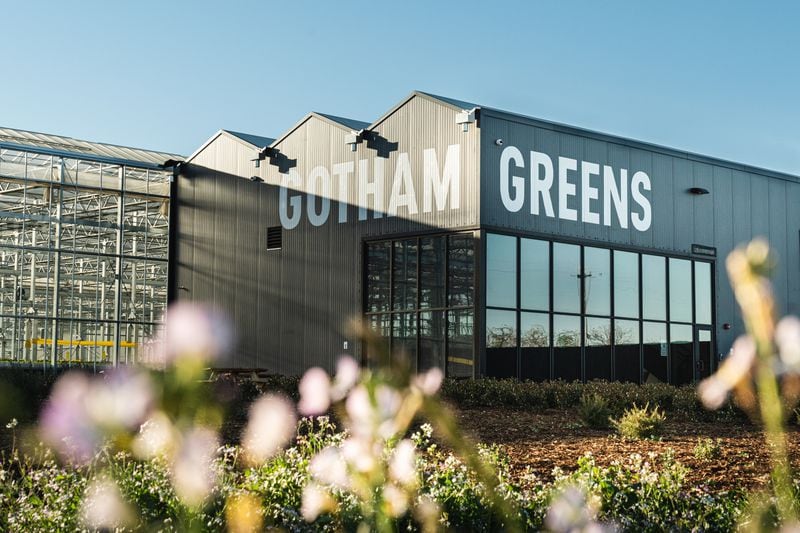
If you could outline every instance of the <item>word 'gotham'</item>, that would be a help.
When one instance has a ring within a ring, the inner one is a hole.
[[[612,226],[612,206],[621,227],[627,230],[629,221],[637,231],[646,231],[651,227],[652,211],[650,201],[643,192],[652,190],[649,176],[643,171],[636,171],[629,180],[627,169],[619,168],[619,182],[613,168],[607,164],[602,166],[597,163],[558,156],[556,166],[552,158],[543,152],[531,151],[528,161],[516,146],[507,146],[500,155],[500,194],[503,205],[510,213],[522,210],[527,195],[530,199],[530,214],[539,215],[542,207],[546,216],[556,218],[552,191],[554,183],[557,178],[557,215],[560,220],[579,221],[579,210],[570,206],[570,199],[578,196],[577,185],[578,175],[580,183],[580,222]],[[629,190],[631,200],[638,205],[638,210],[629,210]],[[600,206],[599,193],[603,191],[602,206]],[[521,171],[529,169],[526,177]]]
[[[328,221],[331,211],[331,199],[338,201],[338,223],[345,223],[348,219],[348,193],[352,175],[356,174],[358,221],[367,220],[369,209],[373,213],[372,217],[378,219],[384,216],[396,216],[401,206],[408,215],[416,215],[419,210],[409,154],[401,151],[396,160],[388,206],[384,206],[385,158],[375,157],[371,168],[368,159],[360,159],[357,163],[350,161],[334,164],[330,170],[324,166],[317,166],[310,170],[305,185],[300,175],[294,168],[281,175],[279,195],[279,214],[281,225],[286,229],[294,229],[299,223],[304,210],[302,194],[290,194],[290,191],[303,191],[307,194],[305,209],[309,222],[315,226],[320,226]],[[422,212],[429,213],[434,209],[443,211],[449,202],[450,209],[458,209],[460,205],[460,145],[448,145],[443,166],[440,170],[435,147],[423,150]],[[333,192],[334,182],[337,190]]]

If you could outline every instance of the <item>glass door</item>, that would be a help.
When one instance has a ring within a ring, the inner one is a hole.
[[[711,328],[707,326],[696,326],[694,340],[695,340],[694,353],[695,373],[694,377],[697,382],[710,376],[713,370],[712,366],[713,362],[713,338]]]

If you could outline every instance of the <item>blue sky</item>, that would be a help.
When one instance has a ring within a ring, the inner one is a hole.
[[[371,122],[415,88],[489,106],[759,166],[800,174],[800,37],[800,3],[796,2],[567,2],[406,2],[396,8],[389,2],[155,2],[46,2],[29,0],[4,7],[0,125],[185,154],[189,154],[220,127],[276,137],[312,109]]]

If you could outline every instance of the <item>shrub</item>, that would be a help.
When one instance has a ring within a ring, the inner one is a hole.
[[[666,418],[665,414],[656,407],[651,410],[648,403],[643,407],[639,407],[635,405],[625,411],[619,419],[612,419],[611,422],[622,437],[629,439],[634,439],[653,438],[659,435]]]
[[[587,427],[600,429],[609,427],[609,418],[611,414],[607,399],[596,393],[584,393],[581,397],[578,412],[580,419]]]
[[[721,454],[721,439],[717,438],[716,440],[709,438],[703,438],[705,439],[698,438],[698,442],[694,448],[694,455],[698,460],[705,461],[710,461],[719,458]]]

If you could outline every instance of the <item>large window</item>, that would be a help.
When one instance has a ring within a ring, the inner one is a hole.
[[[367,320],[373,329],[386,338],[394,355],[407,357],[415,369],[422,370],[436,366],[446,370],[448,376],[469,377],[474,376],[474,240],[471,234],[451,234],[372,242],[366,244],[365,285],[364,289]]]
[[[700,377],[696,345],[709,352],[711,346],[713,265],[708,262],[504,235],[488,234],[487,238],[486,337],[486,375],[496,377],[518,377],[522,379],[608,380],[687,383]]]

